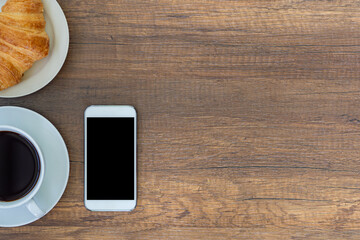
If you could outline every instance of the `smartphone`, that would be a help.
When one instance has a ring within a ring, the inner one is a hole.
[[[85,121],[85,169],[84,202],[87,209],[94,211],[132,211],[136,206],[137,201],[136,152],[136,121],[137,123],[136,111],[133,106],[107,105],[109,106],[94,105],[87,108],[84,115]]]

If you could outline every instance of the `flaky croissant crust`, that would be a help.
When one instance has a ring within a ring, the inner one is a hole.
[[[3,90],[20,82],[24,72],[30,68],[34,62],[47,56],[49,51],[49,38],[45,30],[45,24],[46,24],[43,13],[43,5],[41,0],[8,0],[2,8],[2,12],[0,14],[0,90]]]

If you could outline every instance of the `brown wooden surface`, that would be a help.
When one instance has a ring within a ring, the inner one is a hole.
[[[71,172],[68,186],[61,200],[51,212],[40,220],[24,227],[0,230],[0,239],[340,239],[360,239],[360,2],[352,0],[345,1],[263,0],[246,1],[184,0],[109,0],[61,0],[60,3],[67,17],[71,36],[69,54],[63,69],[52,83],[33,95],[16,99],[0,99],[0,105],[12,105],[30,108],[44,115],[59,129],[67,144],[71,161]],[[128,213],[87,212],[83,203],[83,112],[90,104],[129,104],[135,106],[139,114],[138,131],[138,205],[135,211]]]

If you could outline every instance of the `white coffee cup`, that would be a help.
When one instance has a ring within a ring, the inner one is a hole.
[[[0,201],[0,209],[8,209],[17,207],[25,205],[28,210],[36,217],[41,217],[45,214],[34,200],[35,195],[39,190],[43,181],[45,169],[44,159],[40,148],[34,139],[28,134],[22,130],[18,128],[12,126],[4,125],[0,125],[0,132],[7,131],[16,133],[27,139],[34,147],[37,152],[39,158],[40,166],[40,173],[37,181],[31,191],[19,199],[12,201]]]

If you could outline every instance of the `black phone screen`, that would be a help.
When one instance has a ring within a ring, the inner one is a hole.
[[[135,119],[126,117],[122,118],[113,117],[109,118],[89,117],[87,120],[87,192],[87,200],[134,200],[134,183],[134,170],[135,166],[134,151]]]

